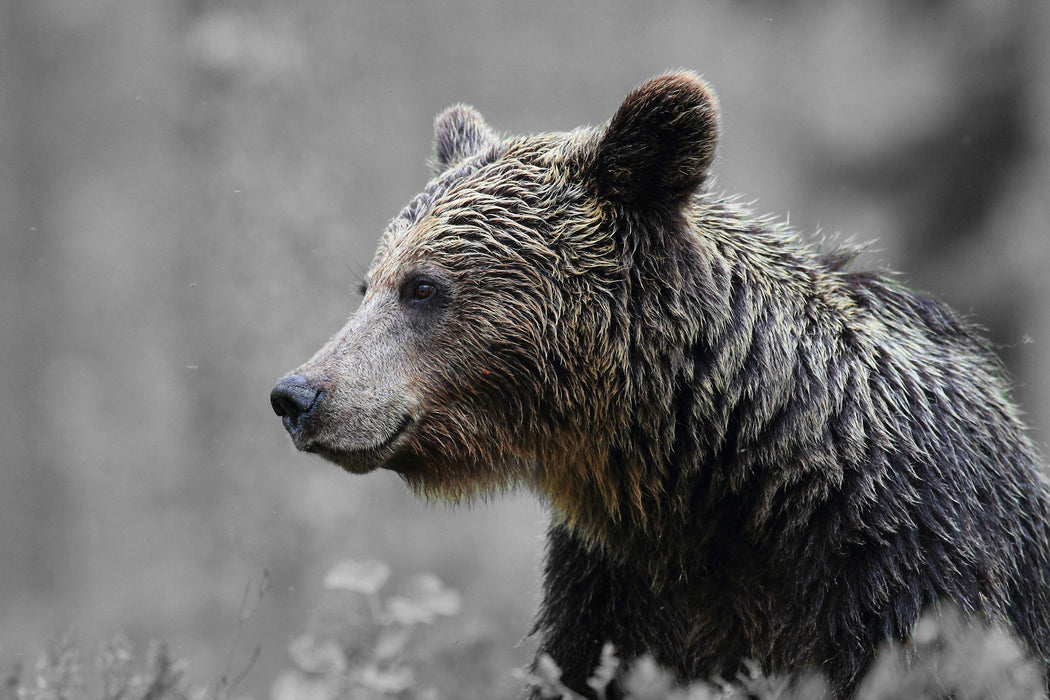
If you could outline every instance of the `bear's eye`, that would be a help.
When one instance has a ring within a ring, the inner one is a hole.
[[[434,285],[425,281],[419,281],[413,287],[411,297],[413,301],[422,301],[430,298],[435,294],[436,290]]]
[[[438,287],[436,283],[428,279],[422,278],[416,278],[411,280],[405,285],[403,293],[403,298],[410,302],[425,302],[435,297],[438,292]]]

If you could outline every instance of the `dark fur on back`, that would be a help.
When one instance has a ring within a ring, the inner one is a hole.
[[[570,687],[587,696],[586,682],[608,640],[626,662],[648,651],[684,679],[732,676],[749,657],[774,674],[820,667],[842,695],[849,694],[882,640],[906,638],[922,610],[941,600],[1009,623],[1040,659],[1050,660],[1050,503],[1036,453],[1010,400],[1002,369],[978,333],[943,306],[882,274],[850,271],[853,250],[816,252],[786,228],[708,190],[707,181],[717,138],[717,104],[708,86],[689,72],[657,77],[631,93],[606,127],[501,140],[470,107],[453,107],[436,120],[436,178],[390,225],[376,254],[363,307],[317,355],[278,385],[271,399],[300,449],[317,452],[356,473],[389,467],[421,494],[455,501],[522,485],[548,501],[552,513],[543,602],[535,629]]]

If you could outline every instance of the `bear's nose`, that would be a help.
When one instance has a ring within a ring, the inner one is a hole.
[[[271,392],[270,399],[272,407],[277,416],[281,417],[282,421],[289,433],[293,435],[302,428],[302,419],[315,405],[321,392],[310,380],[302,376],[293,374],[285,377],[280,380]]]

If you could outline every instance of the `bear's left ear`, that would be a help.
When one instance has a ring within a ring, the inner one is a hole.
[[[612,201],[634,207],[678,210],[704,181],[715,152],[718,127],[717,99],[707,84],[692,72],[675,72],[653,78],[629,94],[600,136],[589,173],[600,195]]]
[[[488,147],[500,141],[498,135],[487,126],[482,116],[473,107],[461,104],[450,107],[436,117],[434,124],[434,155],[433,168],[435,175],[442,173],[450,167]]]

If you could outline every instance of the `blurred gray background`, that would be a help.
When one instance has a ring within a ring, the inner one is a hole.
[[[684,66],[704,74],[719,91],[725,130],[715,170],[719,184],[818,240],[833,236],[875,243],[861,265],[888,265],[988,328],[1016,382],[1015,392],[1045,453],[1050,427],[1050,6],[1045,0],[791,0],[645,3],[339,2],[332,0],[0,0],[0,618],[0,669],[27,660],[48,640],[68,632],[88,646],[122,629],[134,639],[166,638],[200,683],[215,678],[228,658],[263,647],[245,689],[265,695],[292,637],[318,623],[333,596],[320,585],[325,571],[345,557],[375,557],[391,564],[396,578],[431,571],[462,592],[465,608],[449,634],[498,651],[491,674],[529,661],[531,645],[519,644],[536,602],[544,514],[527,494],[454,510],[421,504],[389,473],[351,479],[319,459],[295,453],[267,401],[272,382],[307,358],[355,309],[357,284],[385,224],[427,182],[432,116],[454,101],[475,104],[495,127],[510,132],[561,130],[608,119],[628,90],[653,74]],[[241,598],[268,570],[272,587],[238,632]]]

